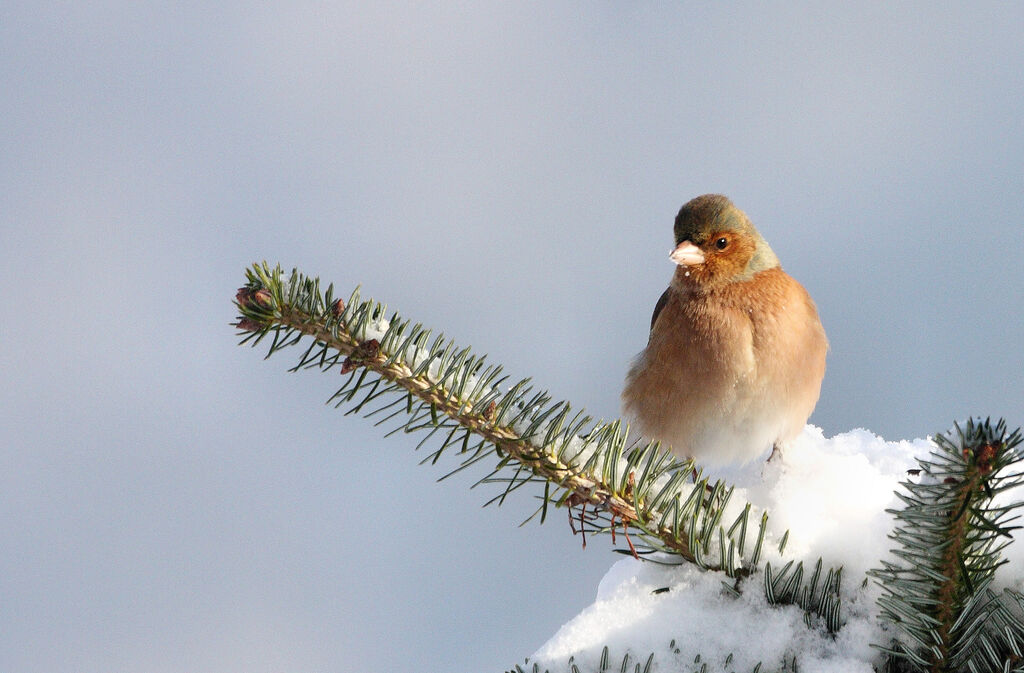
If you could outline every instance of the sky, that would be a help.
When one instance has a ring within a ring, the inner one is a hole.
[[[600,417],[615,418],[627,362],[645,344],[651,309],[671,275],[672,220],[681,204],[700,193],[724,192],[751,217],[790,273],[814,296],[832,345],[822,395],[811,421],[830,435],[862,427],[891,440],[924,438],[973,413],[1024,422],[1020,383],[1024,270],[1024,7],[1005,3],[660,3],[290,3],[12,2],[0,6],[0,279],[5,289],[0,345],[0,669],[7,671],[218,671],[503,670],[531,653],[594,599],[599,581],[618,557],[604,539],[582,548],[559,516],[518,528],[535,504],[526,494],[500,508],[479,508],[493,494],[470,474],[435,484],[445,466],[419,466],[414,442],[323,405],[341,380],[311,372],[289,374],[293,360],[237,347],[232,302],[247,264],[267,259],[379,299]]]

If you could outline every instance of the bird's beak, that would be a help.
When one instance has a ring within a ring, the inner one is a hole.
[[[670,254],[670,259],[678,265],[690,267],[704,263],[705,259],[704,253],[695,245],[691,242],[687,240],[680,243]]]

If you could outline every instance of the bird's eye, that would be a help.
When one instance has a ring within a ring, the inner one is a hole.
[[[719,237],[715,242],[715,246],[720,250],[724,250],[728,246],[729,242],[728,238],[724,237]]]

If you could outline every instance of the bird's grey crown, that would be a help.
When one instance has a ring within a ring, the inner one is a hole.
[[[735,206],[728,197],[720,194],[706,194],[694,198],[682,206],[675,220],[674,229],[676,245],[687,239],[699,246],[705,243],[710,236],[717,232],[743,232],[752,237],[756,244],[755,251],[747,267],[751,274],[779,266],[779,260],[768,244],[750,221],[746,214]]]

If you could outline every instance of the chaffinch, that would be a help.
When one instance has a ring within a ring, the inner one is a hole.
[[[624,414],[643,435],[671,446],[675,453],[709,466],[746,463],[774,447],[772,456],[801,432],[819,397],[828,343],[813,301],[805,289],[782,270],[777,257],[747,217],[724,195],[702,195],[685,204],[677,215],[674,228],[676,246],[669,257],[677,265],[671,282],[655,306],[647,347],[633,360],[622,395]]]

